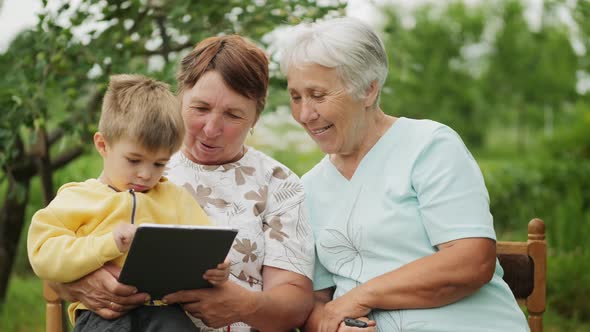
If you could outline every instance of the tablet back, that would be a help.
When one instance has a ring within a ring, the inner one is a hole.
[[[165,295],[181,290],[198,289],[212,286],[203,277],[206,270],[214,268],[225,260],[238,230],[231,228],[196,226],[148,224],[143,224],[138,227],[119,278],[119,282],[137,287],[140,292],[146,292],[155,300],[161,298]]]

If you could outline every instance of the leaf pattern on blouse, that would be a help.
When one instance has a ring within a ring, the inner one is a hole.
[[[345,234],[339,230],[326,228],[325,230],[333,239],[327,244],[325,240],[321,243],[322,248],[327,252],[339,257],[335,262],[335,266],[337,270],[336,274],[344,274],[340,271],[345,267],[350,268],[349,275],[352,280],[359,280],[360,276],[362,275],[364,263],[363,254],[368,254],[368,251],[362,249],[362,226],[358,225],[357,229],[353,229],[352,217],[356,203],[361,192],[361,190],[359,190],[350,208],[346,221],[346,234]],[[351,276],[356,269],[357,273],[356,277]],[[357,259],[359,261],[359,265],[357,269]]]
[[[281,167],[275,167],[272,172],[272,176],[279,179],[283,180],[288,178],[289,174]]]
[[[240,166],[235,168],[235,180],[237,185],[242,185],[246,183],[244,175],[251,176],[255,173],[255,168],[247,166]]]
[[[236,201],[232,203],[230,209],[226,212],[227,217],[233,217],[237,215],[243,214],[246,210],[246,209],[241,202],[237,201]]]
[[[368,318],[377,322],[377,332],[406,332],[421,331],[423,327],[430,325],[424,321],[414,321],[408,322],[404,321],[404,314],[405,310],[373,310],[368,316]]]
[[[302,256],[302,249],[294,245],[288,240],[293,239],[302,240],[300,239],[312,238],[311,229],[308,225],[305,217],[304,206],[300,204],[297,208],[296,218],[295,235],[291,232],[281,230],[281,232],[286,233],[285,241],[277,241],[282,245],[281,249],[276,249],[275,254],[281,252],[274,260],[289,264],[302,274],[306,275],[306,266],[314,265],[314,246],[311,246],[304,249],[304,253]],[[264,221],[262,225],[265,232],[267,226]],[[282,218],[283,215],[278,215]]]
[[[225,164],[221,165],[221,166],[225,172],[226,172],[237,167],[239,165],[236,163],[227,163],[229,164]]]
[[[227,163],[229,164],[215,165],[204,165],[203,168],[208,171],[214,171],[221,168],[221,172],[227,172],[239,166],[239,164],[237,163]]]
[[[266,208],[267,200],[268,186],[262,186],[257,192],[255,191],[250,191],[244,194],[244,198],[258,202],[253,206],[253,212],[255,216],[257,216],[261,214]]]
[[[311,227],[308,227],[307,221],[305,218],[304,206],[303,205],[299,205],[298,209],[296,225],[296,238],[305,239],[303,238],[314,237],[311,233]],[[314,250],[315,252],[315,248],[311,248]],[[311,256],[315,256],[312,253]]]
[[[257,250],[257,245],[255,242],[253,243],[248,239],[236,239],[236,242],[233,247],[236,251],[244,255],[244,256],[242,260],[245,264],[246,263],[251,260],[252,262],[256,261],[257,257],[257,255],[253,252]]]
[[[185,183],[183,186],[197,201],[201,206],[204,209],[210,204],[218,208],[224,208],[230,205],[228,202],[220,198],[213,198],[209,196],[212,194],[212,189],[199,184],[196,189],[189,183]]]
[[[271,230],[270,231],[269,237],[278,241],[283,242],[285,238],[289,238],[288,234],[285,233],[281,231],[283,227],[279,216],[273,216],[270,221],[271,222],[263,222],[263,231],[266,232],[267,230]]]
[[[252,286],[256,284],[261,284],[261,281],[251,276],[247,276],[244,272],[245,271],[241,271],[240,273],[236,278],[243,281],[248,282],[249,285]]]
[[[208,171],[214,171],[220,167],[220,165],[199,165],[203,170]]]
[[[298,196],[303,192],[303,188],[301,184],[296,182],[283,182],[277,189],[273,194],[273,196],[277,202],[280,202],[288,200]]]

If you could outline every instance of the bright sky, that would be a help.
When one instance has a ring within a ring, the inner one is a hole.
[[[2,8],[0,12],[0,52],[4,52],[12,40],[19,32],[28,27],[36,25],[36,12],[41,9],[41,0],[4,0]]]

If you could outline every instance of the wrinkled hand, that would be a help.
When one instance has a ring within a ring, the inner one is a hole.
[[[129,249],[134,236],[137,229],[137,225],[133,224],[125,223],[118,223],[113,232],[113,236],[115,240],[117,246],[120,252],[127,252]]]
[[[213,285],[218,285],[228,280],[230,272],[230,262],[227,258],[223,263],[218,264],[216,268],[214,269],[207,270],[203,277],[206,280]]]
[[[319,326],[319,332],[331,332],[340,331],[339,328],[345,317],[364,317],[370,312],[371,308],[363,306],[356,302],[353,294],[354,290],[340,297],[325,304],[323,311],[323,316]],[[362,329],[366,331],[366,328]],[[353,328],[351,331],[355,331]],[[348,329],[344,331],[349,331]]]
[[[368,319],[367,317],[360,317],[356,319],[358,319],[367,322],[369,326],[364,328],[346,326],[344,322],[341,322],[338,328],[337,332],[376,332],[377,330],[376,326],[376,322]]]
[[[52,286],[58,293],[63,298],[69,301],[79,301],[90,310],[96,313],[103,318],[108,319],[113,319],[119,317],[128,311],[137,307],[145,302],[150,297],[145,293],[137,293],[137,288],[122,284],[118,282],[118,277],[121,269],[117,266],[112,264],[108,264],[76,281],[62,284],[52,284]]]
[[[225,282],[212,288],[195,290],[185,290],[167,295],[162,300],[167,303],[181,303],[184,310],[196,318],[200,319],[208,326],[214,328],[218,328],[229,325],[233,323],[241,321],[243,316],[248,309],[254,307],[249,304],[249,296],[251,292],[236,284],[231,282]]]

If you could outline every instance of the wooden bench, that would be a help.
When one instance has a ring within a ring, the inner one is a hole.
[[[527,312],[528,323],[532,332],[543,332],[543,315],[546,305],[546,255],[547,246],[545,236],[545,223],[540,219],[532,219],[528,225],[528,240],[524,242],[500,241],[497,244],[497,255],[501,265],[504,270],[504,279],[510,287],[517,300],[520,305],[525,307]]]
[[[45,299],[46,303],[46,332],[58,332],[67,331],[67,325],[63,325],[68,323],[63,316],[62,305],[62,300],[54,290],[48,285],[47,281],[43,281],[43,295]]]
[[[532,332],[543,332],[543,315],[546,304],[546,254],[545,223],[539,219],[532,219],[528,225],[528,238],[527,242],[505,241],[498,241],[497,246],[497,256],[504,270],[504,279],[509,285],[519,304],[526,308],[528,323]],[[43,293],[46,303],[46,332],[61,332],[64,321],[62,314],[62,302],[58,295],[44,281],[43,286]]]

